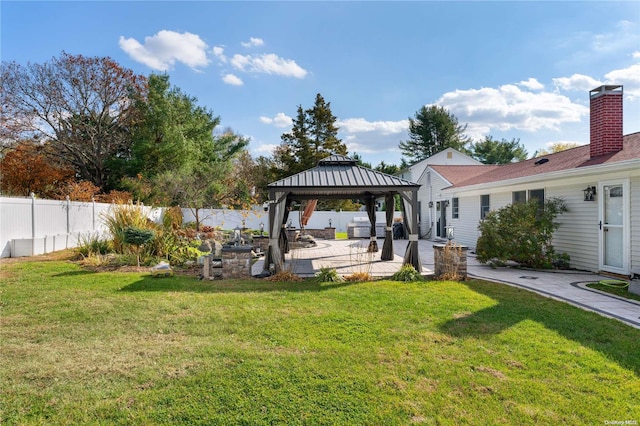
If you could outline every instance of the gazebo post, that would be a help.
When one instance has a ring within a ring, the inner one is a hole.
[[[418,243],[419,234],[418,221],[418,211],[417,189],[413,189],[411,190],[403,190],[400,194],[403,199],[404,215],[406,219],[406,223],[409,234],[409,240],[405,254],[403,263],[413,265],[417,272],[422,272],[422,268],[419,256]]]

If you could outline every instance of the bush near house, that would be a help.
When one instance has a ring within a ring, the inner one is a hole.
[[[483,263],[491,262],[501,264],[510,260],[518,263],[523,266],[535,268],[552,268],[556,255],[551,243],[554,231],[558,229],[559,223],[555,221],[558,215],[568,211],[564,201],[558,198],[546,199],[542,206],[536,198],[524,203],[515,203],[504,207],[498,210],[489,212],[485,218],[479,225],[481,235],[478,240],[476,250],[478,260]]]

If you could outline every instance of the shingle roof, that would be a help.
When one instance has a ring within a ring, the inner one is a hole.
[[[370,193],[386,193],[392,190],[416,188],[420,186],[419,184],[377,171],[357,165],[356,161],[348,157],[334,154],[320,161],[316,167],[307,170],[269,184],[268,188],[272,190],[283,189],[295,189],[297,194],[315,195],[348,194],[369,192]]]
[[[545,156],[534,158],[520,162],[502,165],[464,166],[444,166],[432,165],[431,168],[440,174],[452,184],[449,188],[458,187],[489,183],[575,169],[604,164],[610,164],[630,160],[640,160],[640,132],[623,136],[623,150],[594,158],[590,158],[590,150],[589,145],[581,146]]]

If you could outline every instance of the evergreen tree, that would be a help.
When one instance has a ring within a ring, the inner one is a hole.
[[[320,160],[332,154],[338,154],[347,155],[348,152],[346,146],[337,136],[339,128],[335,125],[336,117],[332,114],[330,106],[321,95],[317,93],[314,107],[304,110],[300,104],[297,109],[297,114],[290,132],[282,134],[281,143],[274,152],[274,161],[278,178],[287,177],[316,166]]]
[[[469,150],[471,156],[484,164],[506,164],[526,160],[528,153],[524,146],[520,144],[520,140],[515,138],[510,141],[503,139],[500,141],[495,140],[490,136],[486,136],[484,140],[470,145]]]
[[[410,163],[416,163],[450,147],[459,150],[463,150],[465,146],[470,140],[464,133],[467,126],[458,124],[458,120],[454,115],[444,108],[436,105],[424,106],[418,110],[413,118],[409,117],[409,140],[400,142],[399,147],[403,155],[408,158]]]

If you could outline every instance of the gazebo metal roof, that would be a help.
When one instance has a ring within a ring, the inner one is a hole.
[[[320,161],[316,167],[307,170],[272,183],[268,185],[270,191],[290,190],[292,197],[302,199],[310,197],[316,198],[348,198],[366,195],[384,196],[386,194],[400,190],[407,190],[420,187],[419,184],[364,167],[358,165],[355,160],[345,156],[334,154]]]

